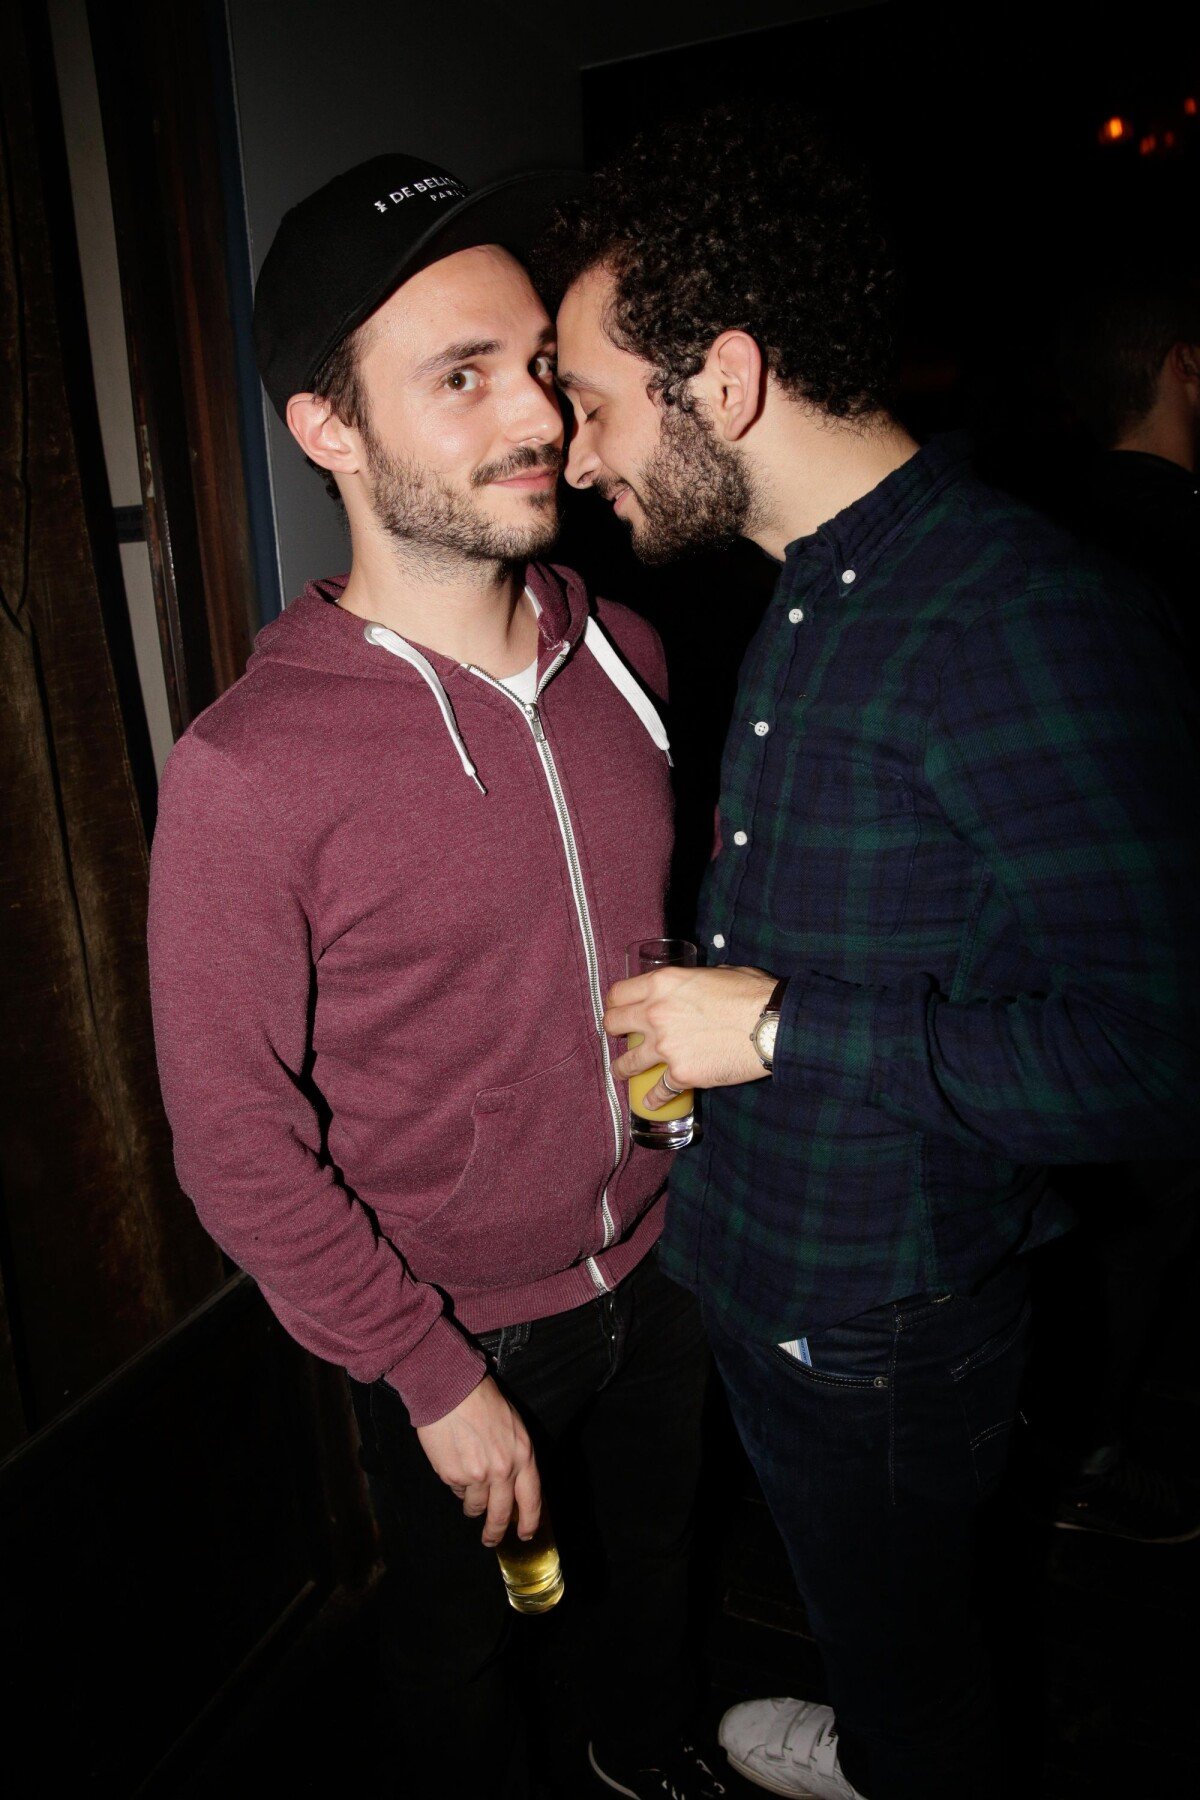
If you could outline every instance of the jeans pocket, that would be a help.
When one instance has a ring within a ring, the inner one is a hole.
[[[995,1491],[1004,1472],[1026,1358],[1031,1312],[1027,1296],[1014,1317],[948,1369],[962,1409],[979,1496],[986,1497]]]
[[[890,1386],[894,1352],[895,1324],[891,1308],[883,1307],[844,1323],[808,1332],[804,1341],[807,1347],[807,1362],[781,1345],[771,1345],[772,1356],[799,1382],[843,1391],[884,1390]]]

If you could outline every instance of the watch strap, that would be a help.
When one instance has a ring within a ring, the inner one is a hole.
[[[763,1010],[764,1013],[781,1013],[784,995],[789,983],[790,977],[785,976],[779,979],[776,983]]]
[[[766,1003],[760,1014],[750,1035],[752,1044],[763,1068],[773,1073],[774,1049],[774,1034],[773,1032],[770,1056],[764,1055],[760,1042],[763,1024],[770,1021],[777,1028],[781,1013],[782,1005],[789,978],[785,976],[776,982]]]

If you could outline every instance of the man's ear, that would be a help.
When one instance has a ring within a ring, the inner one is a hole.
[[[1170,353],[1171,360],[1176,377],[1183,382],[1195,382],[1200,380],[1200,344],[1192,344],[1181,342],[1174,345]]]
[[[297,393],[289,399],[286,414],[288,427],[301,449],[312,462],[336,475],[351,475],[361,467],[361,440],[358,433],[344,423],[332,409],[328,399],[309,393]]]
[[[704,403],[715,430],[729,443],[739,440],[760,415],[765,396],[766,372],[761,350],[753,337],[744,331],[730,330],[717,337],[711,346],[703,368],[692,384],[692,392]]]

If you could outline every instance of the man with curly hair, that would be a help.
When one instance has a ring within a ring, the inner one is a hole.
[[[734,1767],[770,1792],[848,1800],[980,1800],[1000,1790],[1004,1757],[972,1590],[977,1515],[1004,1471],[1029,1332],[1024,1252],[1070,1224],[1046,1183],[1046,1164],[1184,1153],[1193,1140],[1200,978],[1190,913],[1199,870],[1191,808],[1195,763],[1185,701],[1152,604],[1044,520],[974,478],[959,440],[918,445],[889,411],[891,271],[862,180],[796,117],[717,111],[641,140],[561,216],[544,258],[559,309],[559,378],[575,414],[566,478],[610,503],[648,562],[740,533],[781,563],[777,590],[744,660],[722,768],[717,840],[697,923],[710,966],[617,982],[608,996],[607,1031],[644,1036],[614,1064],[622,1078],[663,1062],[651,1106],[686,1085],[707,1089],[705,1140],[676,1163],[661,1258],[674,1278],[697,1291],[736,1422],[786,1546],[826,1670],[831,1706],[774,1698],[733,1707],[720,1734]]]

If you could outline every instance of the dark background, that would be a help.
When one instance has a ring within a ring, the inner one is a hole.
[[[1200,202],[1200,121],[1184,107],[1200,95],[1198,34],[1180,39],[1180,9],[1158,3],[1112,10],[1071,5],[997,8],[892,2],[583,70],[584,157],[593,170],[620,152],[634,132],[722,100],[752,106],[783,99],[814,111],[871,172],[901,279],[896,413],[919,440],[946,428],[970,431],[981,472],[1039,505],[1053,509],[1085,445],[1058,395],[1053,363],[1060,314],[1079,283],[1163,258],[1194,275]],[[586,495],[569,497],[562,560],[579,563],[602,592],[628,601],[653,619],[665,639],[677,703],[672,725],[677,764],[689,773],[679,793],[678,923],[685,928],[711,838],[720,744],[742,652],[773,586],[775,566],[749,544],[651,571],[636,564],[621,524]],[[1102,126],[1114,116],[1126,122],[1122,140],[1101,143]]]
[[[999,8],[892,2],[587,70],[583,78],[585,153],[589,168],[605,162],[641,125],[724,99],[750,106],[781,98],[815,110],[868,163],[883,205],[902,278],[900,413],[916,432],[964,423],[989,434],[1045,425],[1055,414],[1045,355],[1059,292],[1089,268],[1167,252],[1185,261],[1195,259],[1200,132],[1183,105],[1200,83],[1199,33],[1179,34],[1187,10],[1158,3],[1118,8],[1018,4]],[[1129,122],[1128,137],[1101,145],[1100,128],[1112,116]]]

